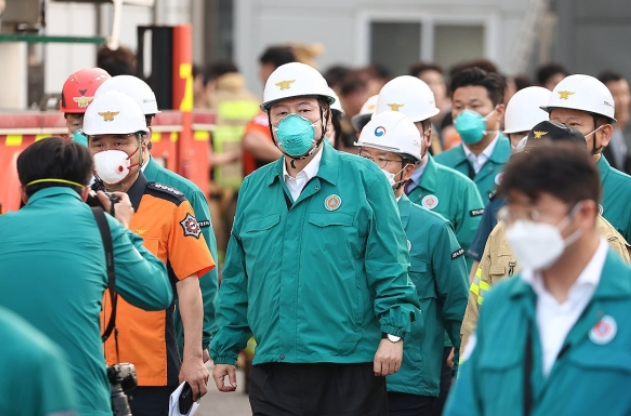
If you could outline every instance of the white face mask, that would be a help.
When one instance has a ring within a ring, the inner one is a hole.
[[[570,222],[570,218],[578,205],[556,226],[528,220],[516,220],[506,231],[506,238],[518,262],[525,268],[531,268],[537,270],[547,269],[555,263],[563,253],[566,247],[572,244],[580,238],[582,230],[578,230],[566,239],[563,239],[561,232]]]
[[[407,166],[406,164],[400,171],[396,173],[392,173],[382,168],[380,168],[386,177],[390,185],[390,186],[394,188],[397,183],[401,183],[403,181],[395,181],[395,177],[405,170]]]
[[[125,152],[120,150],[107,150],[96,153],[93,157],[95,166],[95,173],[106,185],[114,185],[118,184],[127,178],[133,166],[140,165],[138,164],[132,165],[130,160],[133,155],[129,155]]]

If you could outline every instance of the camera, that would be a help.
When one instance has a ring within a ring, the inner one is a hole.
[[[112,194],[108,192],[106,192],[102,182],[98,179],[95,178],[94,182],[91,184],[88,196],[86,202],[89,206],[94,207],[99,207],[104,208],[96,195],[97,191],[103,191],[109,198],[112,204],[120,202],[119,198]]]
[[[132,416],[128,400],[126,393],[137,386],[137,378],[134,365],[130,363],[118,363],[107,368],[107,375],[110,383],[111,401],[112,410],[114,416]]]

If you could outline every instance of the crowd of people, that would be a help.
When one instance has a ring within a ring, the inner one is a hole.
[[[624,136],[631,103],[627,80],[608,70],[597,77],[571,73],[555,63],[539,68],[535,82],[525,77],[505,77],[486,59],[463,63],[445,73],[438,64],[414,63],[407,75],[393,76],[378,64],[358,69],[335,66],[320,73],[313,60],[323,50],[317,45],[280,45],[267,48],[259,58],[262,102],[246,86],[234,63],[222,62],[194,71],[195,106],[216,111],[217,123],[209,150],[211,186],[207,191],[159,165],[151,156],[152,123],[159,110],[151,87],[132,74],[133,61],[125,54],[101,53],[102,68],[85,68],[71,75],[63,86],[61,107],[69,135],[37,141],[20,154],[17,164],[24,207],[0,217],[0,337],[6,347],[0,355],[1,381],[12,400],[0,400],[0,415],[169,415],[169,397],[181,383],[189,384],[194,401],[206,395],[210,376],[219,392],[237,390],[236,363],[246,350],[249,399],[254,416],[311,415],[403,416],[629,414],[631,402],[624,390],[631,378],[627,363],[631,305],[631,228],[629,155]],[[123,377],[122,363],[132,363],[136,371]],[[138,386],[121,388],[123,378]],[[204,364],[212,358],[212,376]],[[121,392],[132,397],[121,405]]]

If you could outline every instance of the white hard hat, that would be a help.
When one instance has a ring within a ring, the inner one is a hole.
[[[400,112],[390,111],[385,111],[375,115],[362,130],[358,140],[354,145],[360,147],[374,148],[407,156],[412,159],[418,162],[421,160],[421,137],[419,131],[410,119]]]
[[[107,80],[100,85],[95,94],[96,97],[109,91],[117,91],[122,92],[132,97],[142,108],[145,115],[151,115],[159,113],[156,97],[150,86],[145,82],[139,78],[131,75],[119,75]]]
[[[616,122],[614,115],[615,110],[614,101],[611,93],[607,87],[597,79],[589,75],[575,74],[566,77],[555,86],[547,105],[540,107],[545,111],[549,112],[556,108],[560,108],[578,110],[604,116],[610,119],[612,123]]]
[[[417,77],[406,75],[394,78],[384,85],[379,93],[379,96],[375,115],[385,111],[399,111],[414,122],[418,122],[426,120],[440,113],[440,110],[436,107],[434,95],[428,85]]]
[[[330,105],[331,110],[336,111],[339,113],[341,117],[345,117],[345,112],[342,107],[339,98],[335,92],[334,90],[329,87],[328,89],[329,91],[329,95],[334,98],[335,101]]]
[[[265,84],[263,102],[260,106],[261,110],[267,112],[275,102],[288,98],[306,96],[319,97],[327,100],[330,106],[335,102],[335,97],[330,95],[328,84],[322,75],[315,69],[308,65],[296,62],[292,62],[278,67],[270,76]]]
[[[379,95],[373,95],[364,103],[359,113],[351,118],[351,123],[355,131],[360,131],[362,127],[372,116],[375,111],[377,104],[378,99]]]
[[[99,96],[95,97],[88,107],[85,113],[83,127],[83,131],[87,136],[91,136],[111,134],[132,134],[138,132],[150,133],[146,125],[145,116],[139,104],[130,96],[121,92],[115,91],[109,91]]]
[[[541,107],[547,105],[551,95],[551,91],[545,88],[536,86],[532,86],[520,90],[515,93],[507,104],[505,116],[505,126],[504,133],[509,134],[529,131],[536,125],[541,122],[549,119],[549,114],[541,109]]]

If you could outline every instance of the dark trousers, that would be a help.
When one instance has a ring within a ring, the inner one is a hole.
[[[167,386],[165,387],[137,387],[129,392],[128,396],[132,396],[129,402],[133,416],[168,416],[169,412],[169,397],[178,386]]]
[[[349,364],[336,364],[328,363],[306,364],[268,363],[253,366],[250,375],[250,391],[249,395],[253,416],[388,416],[388,404],[385,377],[374,377],[373,363]]]
[[[436,399],[435,397],[420,396],[402,393],[388,392],[388,396],[389,416],[430,416]]]
[[[448,396],[451,385],[453,370],[447,364],[447,360],[451,351],[451,347],[445,347],[443,357],[441,371],[440,392],[439,397],[435,399],[431,416],[441,416],[443,411],[444,406]]]

